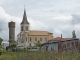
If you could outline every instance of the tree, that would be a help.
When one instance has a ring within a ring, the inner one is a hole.
[[[40,47],[41,45],[40,41],[38,41],[35,45]]]
[[[4,39],[0,38],[0,56],[2,54],[2,50],[1,49],[2,45],[1,44],[3,40]]]
[[[16,43],[16,41],[12,40],[7,41],[10,43]]]
[[[10,45],[12,48],[17,46],[17,44],[15,43],[10,43]]]
[[[0,38],[0,46],[1,44],[3,40],[4,39]]]
[[[76,38],[75,30],[72,32],[72,36],[74,37],[71,38]]]

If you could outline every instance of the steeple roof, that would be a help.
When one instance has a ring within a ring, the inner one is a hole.
[[[24,7],[24,12],[23,19],[21,23],[22,24],[29,24],[28,19],[27,21],[26,11]]]

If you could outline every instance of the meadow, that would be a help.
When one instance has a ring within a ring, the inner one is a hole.
[[[55,53],[54,51],[51,55],[49,52],[45,52],[43,53],[39,51],[41,50],[33,51],[29,52],[28,49],[24,49],[27,51],[21,51],[23,52],[17,51],[19,52],[12,52],[12,50],[10,48],[7,52],[5,49],[2,53],[2,55],[0,55],[0,60],[80,60],[80,42],[79,44],[79,52],[69,52],[71,51],[67,52],[61,52]],[[22,50],[24,50],[23,48]]]
[[[38,51],[34,53],[33,51],[33,53],[23,52],[13,52],[10,51],[6,52],[0,56],[0,60],[80,60],[80,53],[76,52],[66,52],[62,53],[64,52],[57,53],[53,53],[51,54],[47,52],[41,53],[43,52]]]

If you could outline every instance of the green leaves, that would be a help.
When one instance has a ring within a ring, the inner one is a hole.
[[[0,46],[1,44],[3,40],[4,39],[0,38]]]
[[[16,41],[12,40],[10,40],[9,43],[16,43]]]
[[[40,41],[38,41],[35,45],[40,47],[41,45]]]
[[[75,30],[72,32],[72,36],[74,37],[71,38],[76,38]]]
[[[11,48],[12,47],[16,47],[18,45],[15,43],[10,43]]]

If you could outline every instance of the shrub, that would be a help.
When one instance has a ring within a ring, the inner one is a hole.
[[[0,46],[0,56],[2,54],[1,45]]]
[[[16,43],[16,41],[12,40],[7,41],[10,43]]]
[[[0,48],[0,55],[2,55],[2,50]]]
[[[39,40],[35,45],[39,47],[41,46],[41,44]]]
[[[16,47],[18,45],[15,43],[10,43],[11,48],[12,47]]]
[[[80,52],[80,41],[79,43],[79,54]]]

